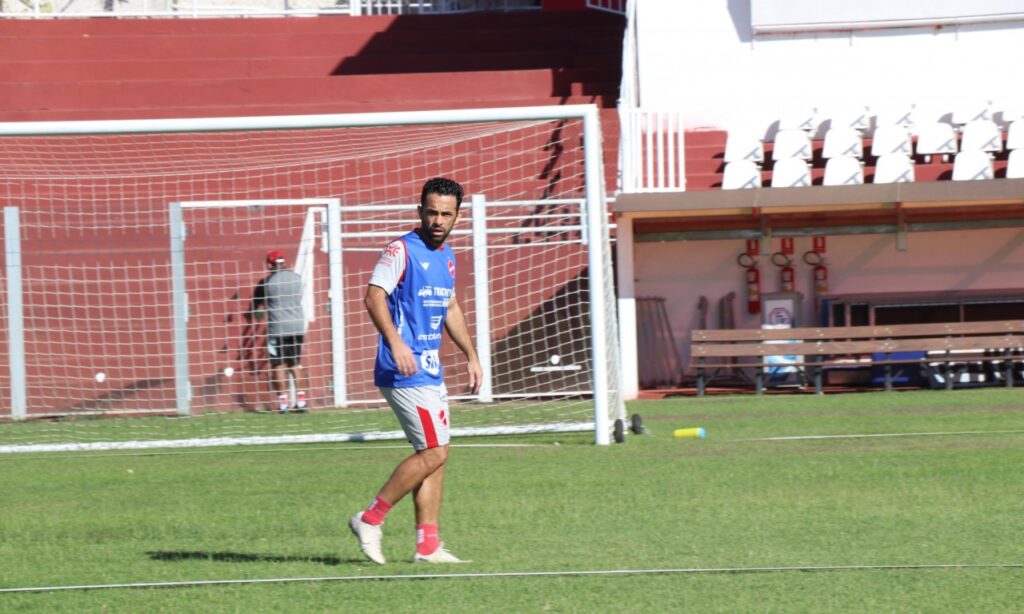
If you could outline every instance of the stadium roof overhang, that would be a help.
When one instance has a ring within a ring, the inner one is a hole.
[[[636,241],[664,241],[762,237],[766,235],[791,236],[826,234],[868,234],[973,228],[1024,227],[1024,179],[998,179],[977,181],[933,181],[929,182],[732,190],[705,190],[686,192],[620,193],[616,197],[612,210],[619,216],[627,215],[632,219]]]

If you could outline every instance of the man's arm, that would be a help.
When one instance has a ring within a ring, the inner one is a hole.
[[[399,372],[405,376],[411,376],[419,370],[411,350],[404,341],[392,321],[390,312],[387,305],[387,294],[383,288],[369,284],[364,299],[364,303],[372,321],[377,330],[389,346]]]
[[[265,294],[265,289],[266,277],[259,281],[254,290],[250,303],[249,309],[246,315],[249,320],[256,319],[262,319],[263,309],[266,303]]]
[[[470,390],[472,394],[478,394],[482,383],[482,369],[474,346],[471,337],[465,317],[454,295],[449,302],[447,315],[445,321],[445,328],[450,338],[463,353],[469,361],[468,370],[470,381]]]

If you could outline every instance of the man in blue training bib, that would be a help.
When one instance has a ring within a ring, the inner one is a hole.
[[[463,195],[462,186],[447,178],[433,178],[424,183],[418,210],[421,226],[385,246],[371,276],[364,301],[380,337],[374,372],[375,383],[390,405],[416,452],[400,463],[367,509],[356,514],[348,522],[365,555],[375,563],[384,564],[381,526],[389,510],[408,493],[413,492],[416,518],[417,544],[414,562],[447,563],[464,562],[445,549],[437,536],[445,467],[448,455],[450,420],[447,393],[439,357],[442,327],[467,358],[471,393],[478,394],[481,383],[482,370],[462,311],[455,297],[456,264],[451,248],[445,242],[457,222]]]

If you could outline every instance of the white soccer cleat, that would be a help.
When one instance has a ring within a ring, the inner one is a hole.
[[[427,555],[423,555],[416,551],[413,561],[415,563],[452,563],[459,564],[473,562],[460,559],[445,548],[442,543],[435,551]]]
[[[386,562],[381,548],[382,544],[382,530],[380,526],[370,524],[362,521],[362,512],[357,512],[349,521],[349,527],[354,535],[358,538],[360,547],[363,553],[373,562],[382,565]]]

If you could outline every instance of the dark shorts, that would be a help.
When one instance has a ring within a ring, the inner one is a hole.
[[[267,336],[267,343],[268,357],[271,366],[285,365],[290,367],[300,364],[304,335],[285,335],[283,336]]]

